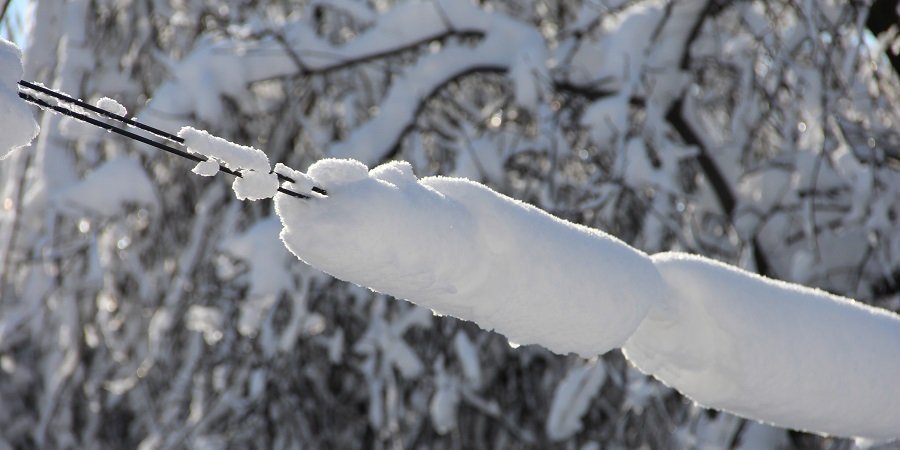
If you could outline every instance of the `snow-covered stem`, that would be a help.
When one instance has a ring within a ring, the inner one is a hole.
[[[156,148],[183,158],[198,162],[206,162],[210,157],[181,150],[105,122],[65,107],[48,103],[44,100],[31,95],[25,92],[19,92],[19,97],[42,108],[46,108],[63,115],[71,117],[94,126],[123,136],[127,138]],[[84,102],[79,101],[59,92],[48,90],[32,83],[21,81],[19,82],[30,89],[37,87],[44,93],[53,93],[54,97],[82,106],[90,106],[91,111],[97,112],[105,116],[122,121],[132,126],[147,130],[159,136],[167,138],[183,144],[185,139],[126,118],[122,116],[93,106]],[[309,199],[308,195],[279,186],[276,191],[301,199]],[[240,178],[244,176],[239,170],[233,169],[221,163],[218,170]],[[282,174],[275,174],[279,180],[293,183],[297,180]],[[311,191],[327,196],[327,191],[313,185]]]

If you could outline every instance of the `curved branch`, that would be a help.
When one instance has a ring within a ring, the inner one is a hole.
[[[425,56],[414,66],[394,82],[374,117],[354,130],[347,140],[336,143],[328,154],[333,157],[351,157],[371,166],[390,158],[397,152],[400,140],[411,127],[429,99],[449,83],[466,75],[478,72],[505,72],[513,67],[521,53],[531,51],[540,51],[521,44],[529,41],[542,42],[536,31],[522,24],[498,15],[491,17],[490,32],[480,44],[473,48],[460,46],[445,49],[436,54]],[[541,57],[532,54],[535,60]]]
[[[737,202],[736,197],[723,173],[709,153],[705,144],[684,115],[684,100],[687,93],[683,92],[679,98],[672,103],[666,113],[666,119],[684,142],[698,149],[696,159],[703,173],[710,184],[717,199],[723,211],[729,219],[733,219],[734,212]],[[686,71],[690,66],[690,49],[693,43],[699,35],[703,22],[709,18],[715,16],[724,9],[715,1],[708,1],[694,23],[683,48],[683,52],[679,64],[681,69]],[[766,256],[755,237],[751,241],[757,272],[763,275],[770,275],[771,267]]]
[[[491,49],[485,49],[484,45],[475,49],[457,48],[447,50],[425,59],[393,84],[385,99],[379,107],[378,113],[370,120],[354,130],[350,138],[334,145],[329,153],[331,157],[344,158],[351,157],[371,166],[388,158],[397,151],[397,146],[405,134],[412,126],[429,99],[449,83],[469,74],[480,72],[505,72],[510,66],[497,60],[496,52]]]

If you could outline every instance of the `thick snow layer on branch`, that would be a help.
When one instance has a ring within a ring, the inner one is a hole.
[[[234,170],[245,169],[250,169],[263,172],[270,172],[269,161],[265,153],[252,147],[240,145],[210,134],[206,131],[184,126],[178,133],[178,136],[185,140],[185,144],[190,151],[203,155],[209,158],[214,158],[222,162],[229,168]]]
[[[15,149],[29,144],[39,131],[39,128],[28,105],[18,97],[17,88],[17,82],[22,78],[23,70],[21,59],[21,51],[12,43],[0,37],[0,159],[5,158]]]
[[[663,253],[651,257],[667,283],[671,313],[665,316],[649,316],[624,347],[627,357],[640,368],[701,404],[781,426],[836,435],[886,439],[900,437],[900,390],[895,382],[900,370],[900,319],[897,315],[818,290],[769,279],[703,257],[678,253]]]
[[[817,290],[765,278],[702,257],[676,253],[647,256],[604,233],[562,221],[538,209],[506,197],[470,180],[439,177],[417,179],[408,163],[392,162],[370,170],[357,161],[331,159],[315,163],[308,171],[309,178],[329,192],[328,197],[303,201],[276,194],[276,209],[284,227],[280,235],[288,248],[304,261],[335,276],[494,329],[516,342],[541,344],[554,351],[592,356],[623,344],[627,356],[636,366],[702,404],[781,426],[835,435],[888,439],[900,436],[900,391],[889,383],[900,370],[900,333],[900,316]],[[577,428],[577,421],[566,419],[551,427],[562,436]]]
[[[220,167],[218,163],[215,159],[210,158],[204,161],[199,162],[192,170],[192,172],[201,176],[208,177],[218,174]]]
[[[279,185],[277,175],[270,172],[269,160],[264,152],[252,147],[240,145],[191,127],[183,127],[177,135],[185,140],[185,144],[190,151],[201,154],[212,160],[222,162],[228,168],[241,171],[241,176],[236,178],[233,184],[233,188],[237,197],[242,200],[257,200],[265,198],[271,198],[277,190]],[[209,161],[199,163],[192,171],[205,177],[215,175],[218,169],[213,167]]]
[[[238,199],[243,200],[258,200],[274,196],[277,191],[279,184],[277,175],[273,173],[261,172],[253,170],[241,171],[241,177],[235,179],[233,185],[233,189]]]
[[[275,195],[276,209],[284,226],[281,236],[287,247],[304,261],[335,276],[463,319],[472,320],[487,329],[495,329],[519,344],[539,343],[557,352],[596,355],[623,344],[651,308],[662,303],[662,282],[649,257],[605,233],[560,220],[534,207],[509,198],[469,180],[438,177],[417,179],[408,163],[392,162],[370,170],[357,161],[330,159],[316,162],[307,174],[329,193],[327,198],[301,201],[285,195]]]

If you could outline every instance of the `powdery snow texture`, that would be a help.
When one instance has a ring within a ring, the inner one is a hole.
[[[818,290],[770,279],[699,256],[680,253],[662,253],[651,257],[667,284],[671,314],[666,316],[650,316],[624,346],[628,358],[638,367],[701,404],[781,426],[842,436],[888,439],[900,436],[900,390],[896,382],[900,367],[900,316]]]
[[[260,172],[253,170],[241,171],[241,177],[235,179],[233,185],[233,189],[238,199],[243,200],[256,200],[274,197],[279,185],[277,174],[265,172]]]
[[[279,186],[277,175],[270,172],[269,160],[264,152],[252,147],[240,145],[212,135],[205,131],[189,127],[183,127],[178,134],[190,151],[201,154],[211,159],[222,162],[228,168],[241,171],[241,176],[234,179],[233,188],[237,197],[242,200],[257,200],[274,196]],[[215,174],[210,164],[201,162],[192,170],[196,173],[205,176],[210,176]]]
[[[663,283],[648,257],[613,237],[596,230],[566,222],[469,180],[439,177],[417,179],[407,162],[391,162],[369,171],[358,161],[329,159],[311,165],[307,174],[329,193],[328,198],[303,201],[283,195],[274,197],[284,228],[280,234],[287,247],[302,260],[337,277],[431,308],[435,311],[474,321],[487,329],[494,329],[521,344],[539,343],[557,352],[594,355],[622,345],[651,308],[663,302]]]
[[[560,353],[574,352],[589,357],[623,345],[626,356],[640,369],[702,404],[781,426],[836,435],[883,439],[896,438],[900,429],[900,390],[884,386],[900,372],[900,345],[900,319],[897,315],[814,289],[768,279],[700,256],[668,252],[650,257],[599,231],[570,223],[469,180],[443,177],[416,178],[407,162],[392,162],[370,170],[355,160],[327,159],[313,164],[306,175],[279,165],[278,172],[296,179],[298,187],[321,186],[329,192],[328,198],[302,201],[283,195],[275,195],[276,209],[283,226],[281,237],[288,249],[306,262],[339,278],[495,329],[517,343],[538,343]],[[268,160],[262,152],[228,142],[187,127],[179,133],[190,148],[243,170],[245,187],[234,186],[239,197],[271,197],[278,185],[274,174],[268,174]],[[561,436],[577,429],[577,421],[559,427]]]
[[[468,180],[439,177],[417,179],[407,163],[391,162],[369,171],[359,161],[330,159],[315,163],[308,171],[309,178],[329,192],[328,199],[299,200],[279,194],[274,199],[284,227],[280,235],[288,248],[302,260],[337,277],[494,329],[518,343],[539,343],[558,353],[576,352],[588,358],[621,345],[633,364],[702,404],[780,426],[836,435],[888,440],[900,436],[900,390],[892,387],[900,368],[900,334],[899,316],[814,289],[768,279],[698,256],[668,252],[650,257],[599,231],[569,223]]]
[[[204,161],[199,162],[192,170],[193,173],[206,177],[210,177],[218,174],[220,168],[218,162],[214,159],[211,158]]]
[[[104,110],[120,116],[125,116],[127,113],[127,109],[123,105],[119,103],[115,100],[108,97],[103,97],[97,101],[97,107]]]
[[[21,51],[12,43],[0,37],[0,159],[4,159],[14,150],[30,143],[39,132],[39,128],[27,103],[18,97],[17,83],[23,75],[23,68],[21,60]]]
[[[269,161],[265,153],[252,147],[236,144],[222,138],[212,135],[206,131],[184,126],[178,134],[190,151],[217,159],[233,170],[250,169],[262,172],[269,172],[270,168]]]

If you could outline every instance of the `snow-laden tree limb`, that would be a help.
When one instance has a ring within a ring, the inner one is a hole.
[[[569,220],[602,230],[647,253],[676,250],[701,254],[755,271],[753,248],[764,248],[773,275],[891,309],[900,309],[897,160],[899,85],[889,58],[894,34],[866,21],[884,16],[894,2],[806,2],[487,0],[476,2],[320,0],[308,2],[149,2],[37,0],[27,42],[25,77],[92,102],[107,95],[172,132],[185,125],[203,127],[239,143],[263,149],[270,160],[303,169],[353,138],[366,124],[381,123],[394,146],[365,133],[382,157],[409,160],[419,175],[453,174],[484,181],[493,189]],[[509,347],[503,337],[449,317],[428,319],[401,335],[389,331],[418,314],[412,306],[333,279],[290,257],[277,238],[279,226],[266,201],[245,204],[224,193],[223,178],[192,177],[185,162],[148,154],[144,148],[100,133],[81,133],[46,113],[37,145],[0,162],[0,400],[0,446],[145,448],[171,446],[427,447],[828,448],[852,443],[774,428],[726,414],[705,414],[672,390],[640,374],[616,351],[597,358],[609,377],[592,401],[584,406],[556,386],[578,377],[581,357],[555,355],[538,346]],[[501,64],[463,73],[446,64],[439,74],[424,74],[422,64],[462,50],[474,52],[500,35],[494,20],[506,20],[527,32],[510,42]],[[437,89],[404,99],[405,125],[385,123],[382,116],[394,91],[421,78]],[[107,164],[121,164],[125,155],[138,191],[113,190],[73,204],[66,200],[120,180]],[[451,344],[461,330],[471,336],[475,350],[459,354]],[[717,186],[697,158],[703,150],[725,182]],[[670,105],[680,100],[685,127],[667,119]],[[734,195],[733,211],[722,207],[722,185]],[[481,383],[468,382],[473,360],[481,364]]]
[[[882,343],[900,341],[900,316],[818,290],[769,279],[706,258],[679,253],[663,253],[648,257],[603,233],[567,223],[468,180],[438,177],[418,180],[407,163],[388,163],[370,171],[354,160],[322,160],[311,167],[308,175],[328,190],[329,197],[301,201],[282,195],[276,196],[276,209],[284,227],[281,236],[286,246],[302,260],[337,277],[500,331],[515,342],[541,344],[557,352],[577,352],[586,358],[623,345],[627,357],[642,370],[704,405],[782,426],[832,435],[885,439],[900,438],[900,393],[889,385],[892,374],[900,373],[900,348]]]

